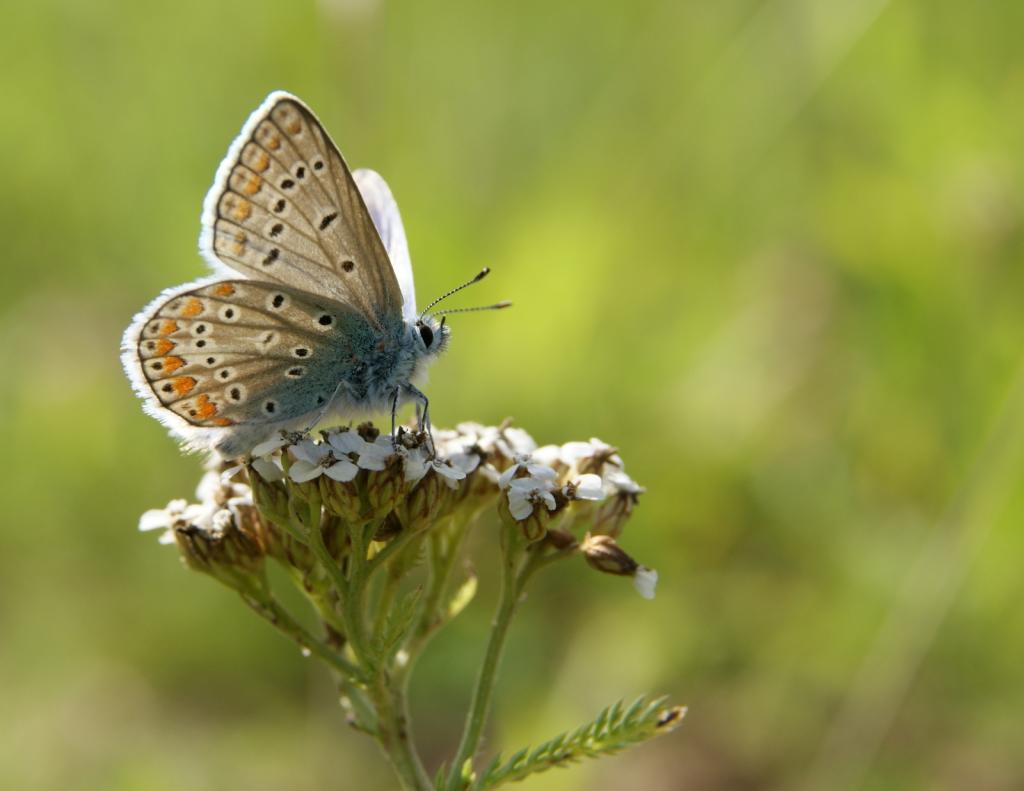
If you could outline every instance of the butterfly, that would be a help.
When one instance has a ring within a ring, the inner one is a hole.
[[[191,450],[212,450],[227,458],[240,456],[281,431],[307,431],[329,416],[345,418],[390,411],[394,427],[395,412],[404,402],[415,401],[422,425],[429,431],[429,401],[416,385],[450,340],[444,311],[429,312],[440,301],[486,276],[488,269],[416,312],[413,272],[403,225],[396,203],[383,177],[369,169],[350,171],[338,149],[309,107],[291,93],[272,92],[247,120],[218,169],[202,210],[199,248],[215,275],[165,291],[134,317],[122,340],[122,364],[146,411],[160,421]],[[508,307],[506,302],[465,311]]]

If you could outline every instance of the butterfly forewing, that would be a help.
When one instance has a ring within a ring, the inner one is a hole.
[[[170,297],[152,313],[139,334],[137,352],[142,375],[159,404],[193,426],[210,428],[291,420],[322,408],[333,396],[353,350],[352,345],[370,329],[362,315],[346,304],[305,294],[277,284],[238,280],[208,284]]]
[[[324,296],[359,310],[373,326],[381,327],[384,318],[401,314],[402,296],[386,252],[348,168],[338,150],[311,111],[297,99],[286,94],[273,94],[250,118],[223,165],[204,209],[203,251],[231,269],[260,281],[277,283]]]

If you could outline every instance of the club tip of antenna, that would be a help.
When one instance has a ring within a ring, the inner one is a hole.
[[[472,282],[477,282],[481,280],[489,274],[491,270],[490,267],[484,266],[478,274],[473,280]]]
[[[510,301],[503,301],[495,304],[494,307],[496,309],[502,309],[511,307],[514,304]]]

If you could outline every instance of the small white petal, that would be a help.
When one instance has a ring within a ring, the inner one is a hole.
[[[312,464],[317,464],[324,459],[330,450],[327,446],[320,444],[309,438],[307,438],[292,446],[291,450],[292,454],[296,459]]]
[[[220,482],[222,486],[228,487],[233,485],[232,480],[231,479],[240,471],[245,467],[241,464],[237,464],[224,470],[220,476]]]
[[[658,579],[658,574],[656,570],[650,569],[643,566],[639,566],[633,576],[633,584],[638,593],[645,599],[651,599],[655,598],[655,590]]]
[[[211,528],[214,514],[219,509],[217,505],[211,502],[200,504],[190,504],[178,518],[181,523],[191,525],[206,530]]]
[[[541,480],[552,481],[558,479],[558,473],[550,467],[542,464],[528,463],[526,468],[531,477]]]
[[[196,489],[196,496],[199,501],[203,503],[215,501],[220,494],[223,487],[221,480],[221,476],[216,471],[210,470],[203,475]]]
[[[167,510],[157,509],[151,509],[142,514],[139,521],[138,530],[143,531],[148,531],[158,529],[168,529],[173,523],[173,519]]]
[[[433,464],[435,471],[447,478],[453,480],[461,480],[466,477],[466,473],[450,464],[445,463],[439,460],[435,460]]]
[[[364,446],[360,452],[357,464],[361,469],[380,471],[385,469],[388,461],[394,454],[394,450],[391,444],[390,438],[386,438],[387,446],[376,443],[364,443]]]
[[[509,505],[510,512],[514,519],[521,521],[529,517],[533,510],[533,504],[530,499],[528,493],[518,489],[510,489],[508,493]]]
[[[211,519],[211,526],[214,533],[221,534],[225,533],[232,526],[232,512],[225,508],[219,510],[214,513]]]
[[[328,439],[329,444],[340,454],[357,453],[362,453],[364,448],[368,444],[356,432],[350,430],[342,432],[331,434]]]
[[[513,480],[515,475],[519,468],[519,464],[514,464],[506,470],[499,476],[498,483],[499,488],[504,489],[508,488]]]
[[[158,537],[158,543],[162,545],[167,545],[176,543],[175,540],[175,536],[173,530],[168,529]]]
[[[525,430],[515,427],[509,427],[502,432],[503,436],[515,454],[528,454],[533,452],[537,447],[537,443]]]
[[[511,491],[514,491],[527,494],[539,488],[544,488],[543,483],[532,478],[516,478],[511,480],[507,488]]]
[[[272,453],[282,447],[287,443],[287,439],[279,433],[277,435],[269,439],[254,446],[250,452],[251,457],[259,457],[266,456]]]
[[[253,504],[252,498],[248,496],[244,497],[237,497],[229,499],[226,503],[226,507],[230,512],[236,521],[237,524],[242,522],[241,508],[251,508]]]
[[[251,464],[254,470],[265,480],[270,482],[284,479],[284,472],[279,461],[275,458],[264,457],[253,459]]]
[[[594,474],[583,474],[579,479],[574,482],[576,499],[589,500],[604,500],[605,494],[602,481],[600,477]]]
[[[308,482],[320,476],[324,469],[319,463],[312,463],[305,460],[301,459],[294,462],[289,469],[289,477],[294,481],[298,483]]]
[[[605,474],[605,481],[619,493],[624,493],[637,494],[645,492],[645,488],[639,485],[634,481],[623,471],[617,468],[612,468]]]
[[[562,460],[561,455],[561,449],[555,445],[545,445],[535,450],[532,454],[533,460],[539,464],[545,465],[550,467]]]
[[[386,458],[365,454],[360,454],[357,464],[359,468],[374,471],[382,471],[387,467]]]
[[[429,466],[424,452],[420,449],[408,451],[404,457],[404,466],[405,480],[409,482],[416,482],[422,479],[426,475]]]
[[[466,476],[476,470],[480,463],[480,457],[474,453],[457,452],[448,457],[448,461],[455,467],[462,471]]]
[[[347,459],[342,459],[324,469],[324,473],[330,478],[339,482],[348,482],[354,479],[359,469],[357,466]]]
[[[591,443],[587,442],[574,441],[566,443],[561,446],[561,459],[567,464],[571,465],[580,459],[595,456],[595,449]]]
[[[537,493],[544,503],[549,511],[553,511],[556,507],[556,503],[555,499],[551,493],[547,491],[538,491]]]
[[[458,488],[458,481],[463,480],[466,476],[465,472],[440,460],[435,459],[432,465],[434,470],[450,488],[454,490]]]

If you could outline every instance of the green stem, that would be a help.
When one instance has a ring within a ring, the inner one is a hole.
[[[335,676],[339,691],[343,697],[342,705],[348,712],[352,718],[352,723],[354,727],[376,738],[378,734],[378,716],[376,710],[363,691],[349,677],[337,672]]]
[[[383,672],[377,672],[369,690],[378,714],[379,722],[376,734],[377,740],[401,781],[404,788],[414,791],[431,791],[433,786],[412,743],[410,735],[410,724],[405,695],[400,687],[390,683]]]
[[[329,552],[324,542],[320,525],[322,513],[320,496],[317,492],[311,496],[308,502],[308,522],[307,533],[302,537],[308,544],[321,564],[327,572],[339,596],[345,598],[348,591],[348,584],[338,562]]]
[[[332,650],[322,641],[313,636],[286,611],[268,591],[239,592],[243,600],[256,612],[281,632],[292,639],[300,646],[327,663],[339,672],[353,679],[360,679],[363,675],[357,667]]]
[[[489,710],[495,684],[497,671],[512,618],[516,610],[522,589],[519,574],[519,553],[513,548],[509,548],[503,556],[501,590],[484,659],[474,688],[468,713],[459,747],[450,769],[447,784],[448,791],[458,791],[463,788],[462,777],[463,766],[475,757]]]
[[[367,580],[367,560],[366,555],[369,538],[376,526],[371,523],[351,530],[351,538],[352,544],[349,556],[349,576],[347,582],[347,593],[342,602],[343,619],[345,623],[347,636],[357,657],[373,676],[377,674],[375,656],[366,634],[363,604]]]

